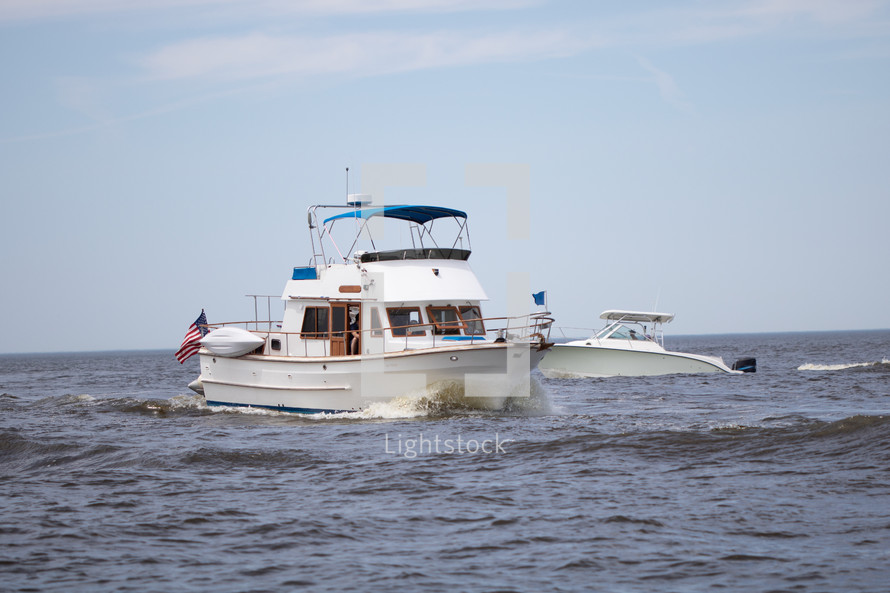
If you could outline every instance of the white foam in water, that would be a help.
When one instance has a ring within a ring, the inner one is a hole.
[[[183,395],[175,396],[169,399],[169,406],[170,410],[208,407],[205,402],[204,397],[198,394],[193,394],[189,395]]]
[[[87,402],[94,402],[97,400],[94,396],[87,394],[80,394],[76,395],[70,394],[69,395],[59,396],[50,396],[42,399],[46,402],[54,401],[63,404],[69,404]]]
[[[882,359],[880,362],[873,362],[855,363],[830,365],[807,363],[798,367],[797,370],[810,371],[834,371],[860,367],[866,367],[890,364],[890,360],[886,359]]]
[[[432,386],[403,396],[399,396],[385,402],[373,402],[366,409],[356,412],[347,412],[331,414],[318,414],[311,416],[319,420],[348,418],[349,419],[398,419],[422,417],[428,415],[434,411],[456,407],[460,407],[464,389],[454,384],[442,384]]]
[[[212,413],[232,413],[254,415],[266,415],[271,416],[286,415],[290,415],[291,413],[268,408],[240,406],[232,406],[218,405],[208,406],[202,402],[201,407]]]
[[[310,416],[317,420],[340,419],[397,419],[421,417],[428,413],[426,396],[402,396],[386,402],[374,402],[365,409],[357,412],[328,413],[314,414]]]

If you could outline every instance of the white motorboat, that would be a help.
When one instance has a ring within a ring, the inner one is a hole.
[[[445,207],[411,205],[372,207],[365,200],[354,200],[346,206],[311,206],[307,215],[312,243],[311,265],[295,268],[281,295],[284,306],[282,321],[269,320],[210,325],[200,351],[200,377],[189,386],[204,395],[208,405],[261,407],[303,413],[359,411],[374,403],[405,396],[433,397],[440,391],[468,406],[498,409],[509,397],[528,397],[529,374],[551,345],[547,341],[552,320],[545,311],[518,317],[482,318],[481,305],[487,296],[469,265],[470,247],[466,213]],[[397,249],[381,250],[382,241],[396,236],[411,240]],[[442,231],[454,234],[453,242],[440,244]]]
[[[605,327],[586,340],[580,340],[554,345],[539,365],[541,372],[548,378],[631,376],[661,375],[683,373],[705,373],[716,372],[731,373],[754,372],[756,368],[756,360],[752,358],[739,359],[731,368],[726,365],[722,358],[697,354],[669,351],[664,348],[663,325],[673,320],[674,315],[666,313],[609,310],[602,313],[600,318],[606,320]]]

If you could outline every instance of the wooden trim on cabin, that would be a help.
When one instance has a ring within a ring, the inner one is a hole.
[[[300,333],[302,339],[310,340],[315,339],[322,340],[326,340],[330,338],[330,327],[331,311],[330,307],[324,306],[307,306],[304,310],[304,315]],[[318,328],[318,312],[324,311],[324,316],[323,328]]]
[[[423,323],[421,312],[419,307],[392,307],[386,309],[390,327],[393,337],[403,337],[407,335],[409,337],[426,335],[426,326],[430,324]],[[419,323],[415,324],[399,324],[393,321],[392,314],[397,311],[401,312],[416,311]]]
[[[436,335],[459,335],[462,329],[466,329],[466,325],[463,321],[457,308],[453,306],[426,306],[429,321],[435,325],[434,331]],[[438,311],[453,311],[455,319],[447,321],[439,321],[434,312]]]
[[[485,325],[481,313],[481,308],[477,305],[458,306],[460,317],[466,325],[465,332],[466,335],[486,335]],[[469,330],[471,324],[478,324],[481,330],[471,334]],[[478,316],[479,317],[465,317],[465,314],[471,310],[475,310]]]

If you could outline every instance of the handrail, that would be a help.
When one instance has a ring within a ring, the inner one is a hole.
[[[316,266],[330,266],[337,262],[349,263],[353,253],[362,237],[366,237],[375,251],[378,251],[374,238],[368,229],[369,219],[348,217],[341,220],[352,220],[356,223],[354,236],[348,250],[342,250],[335,239],[332,232],[336,222],[342,219],[336,218],[326,223],[321,219],[319,210],[332,209],[340,211],[359,210],[360,206],[347,204],[320,204],[311,206],[307,209],[307,216],[313,253],[312,258]],[[457,223],[457,230],[451,247],[439,247],[439,242],[433,230],[435,219],[424,221],[408,220],[412,249],[436,249],[453,250],[466,241],[468,251],[471,247],[469,228],[466,217],[451,216]],[[325,250],[325,236],[337,254],[329,253]],[[427,246],[431,243],[432,247]]]
[[[303,340],[327,340],[331,338],[331,334],[357,332],[363,333],[392,331],[394,329],[414,329],[423,328],[423,333],[390,334],[399,338],[403,337],[418,338],[436,336],[440,334],[426,334],[427,329],[434,328],[436,324],[430,323],[421,323],[396,326],[386,326],[363,329],[347,329],[334,331],[298,332],[290,332],[270,330],[247,330],[253,333],[298,336],[306,336]],[[510,327],[486,329],[486,334],[497,332],[504,329],[517,330],[542,326],[549,326],[555,319],[547,317],[536,317],[532,315],[524,316],[488,318],[476,318],[472,320],[486,322],[500,320],[513,320],[525,318],[536,319],[535,323]],[[251,320],[213,323],[209,323],[204,326],[213,329],[229,326],[263,324],[281,325],[280,321],[258,321]],[[485,339],[483,334],[473,334],[466,337]],[[454,334],[441,334],[446,337]],[[536,323],[540,320],[545,323]]]
[[[285,341],[284,353],[290,353],[291,338],[296,338],[302,341],[304,357],[328,357],[330,342],[333,333],[343,333],[343,339],[348,339],[349,333],[358,332],[363,343],[366,338],[381,340],[383,345],[383,353],[392,352],[388,347],[404,338],[404,351],[409,345],[409,339],[432,338],[432,347],[436,347],[437,336],[442,343],[452,334],[438,336],[435,332],[427,333],[427,328],[435,328],[435,323],[424,323],[395,326],[384,326],[365,329],[317,332],[291,332],[268,330],[250,330],[249,325],[256,324],[281,325],[281,321],[269,321],[252,320],[206,324],[206,328],[213,329],[229,326],[244,325],[246,330],[263,336],[268,342],[273,336],[283,336]],[[507,321],[504,327],[486,327],[486,334],[476,334],[462,337],[470,339],[463,341],[471,344],[487,341],[488,334],[495,334],[499,339],[527,341],[536,337],[541,344],[545,344],[549,338],[549,334],[554,321],[549,312],[537,312],[519,316],[506,317],[474,318],[474,321],[490,322],[499,321]],[[309,343],[322,343],[324,353],[320,355],[309,355]],[[423,334],[412,334],[407,330],[404,336],[392,333],[392,330],[408,329],[424,328]],[[510,321],[527,320],[526,324],[511,326]],[[379,332],[383,335],[372,335]],[[386,331],[390,332],[387,339]],[[527,332],[520,330],[533,330]]]

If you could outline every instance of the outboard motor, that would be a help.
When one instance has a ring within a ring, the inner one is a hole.
[[[745,358],[741,358],[734,362],[732,366],[732,370],[736,370],[741,371],[745,373],[751,373],[756,372],[756,359],[752,357]]]

